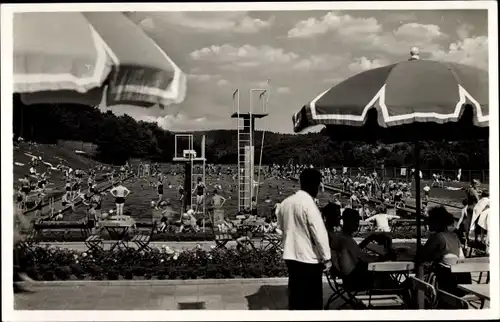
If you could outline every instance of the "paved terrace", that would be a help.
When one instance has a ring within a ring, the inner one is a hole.
[[[275,278],[273,279],[219,280],[163,281],[74,281],[37,283],[28,287],[31,292],[15,294],[14,299],[14,309],[19,310],[184,310],[193,309],[216,310],[287,310],[287,278]],[[331,292],[329,286],[325,282],[324,287],[324,298],[325,304]],[[341,306],[341,299],[338,303],[333,303],[332,308]]]

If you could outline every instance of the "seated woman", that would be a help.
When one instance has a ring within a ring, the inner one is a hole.
[[[418,255],[417,262],[430,263],[436,274],[437,281],[441,289],[459,296],[464,295],[461,291],[457,289],[457,284],[471,284],[471,277],[470,273],[451,274],[447,266],[456,264],[460,258],[464,258],[459,236],[453,231],[455,226],[454,217],[442,206],[429,209],[428,214],[428,223],[429,229],[432,233]],[[445,268],[438,264],[444,264]]]
[[[340,223],[340,217],[332,216],[327,217],[326,227],[329,235],[330,248],[332,253],[332,268],[336,274],[340,274],[340,276],[347,287],[352,290],[362,290],[367,289],[371,284],[376,289],[397,287],[389,277],[382,275],[374,281],[373,275],[368,273],[368,264],[372,262],[383,261],[389,259],[385,256],[373,256],[365,253],[352,237],[353,233],[357,232],[359,227],[359,213],[355,210],[347,208],[342,216],[343,225],[340,233],[334,233],[334,227]]]

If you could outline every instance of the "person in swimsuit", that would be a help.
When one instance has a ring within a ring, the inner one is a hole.
[[[80,184],[78,180],[76,181],[75,181],[71,187],[71,195],[72,199],[76,199],[79,194],[80,190]]]
[[[16,205],[18,210],[20,211],[24,211],[24,206],[25,208],[24,201],[25,196],[22,190],[22,187],[20,186],[17,191],[16,194]]]
[[[470,227],[472,223],[473,210],[476,204],[478,203],[479,199],[478,186],[479,188],[480,183],[477,179],[473,179],[470,185],[466,190],[466,203],[467,205],[466,210],[466,214],[463,219],[461,223],[461,227],[459,229],[461,236],[465,236],[465,240],[467,241],[470,239],[468,238]]]
[[[47,180],[45,174],[42,174],[42,175],[39,181],[38,182],[38,188],[41,189],[42,193],[44,191],[47,183]]]
[[[214,218],[214,222],[221,221],[224,217],[224,212],[222,209],[223,206],[226,201],[226,199],[219,194],[217,190],[214,190],[211,204],[213,212]]]
[[[162,201],[164,190],[162,179],[161,176],[158,180],[157,184],[157,188],[158,200],[156,205],[156,209],[158,209],[158,207],[161,201]]]
[[[179,185],[178,190],[179,194],[180,198],[179,196],[179,201],[182,201],[184,198],[184,187],[181,185]]]
[[[123,216],[123,209],[125,201],[125,198],[132,192],[125,187],[121,183],[115,183],[113,188],[110,191],[111,195],[116,198],[115,199],[116,209],[117,216]]]
[[[92,231],[93,234],[98,221],[98,217],[96,209],[97,207],[97,203],[92,202],[90,205],[90,207],[87,212],[87,221],[88,229],[89,227]]]
[[[25,203],[27,203],[29,199],[29,194],[31,190],[30,185],[30,181],[28,177],[28,175],[25,175],[23,179],[20,180],[21,184],[21,190],[24,195]]]
[[[195,213],[198,213],[200,205],[202,205],[204,200],[204,195],[205,185],[202,181],[202,179],[203,178],[199,177],[197,179],[197,184],[195,188],[192,192],[193,193],[195,193],[196,190],[196,206]]]
[[[36,219],[39,214],[41,215],[42,212],[44,195],[42,193],[38,193],[36,203],[36,205],[34,209],[35,211],[35,217]]]

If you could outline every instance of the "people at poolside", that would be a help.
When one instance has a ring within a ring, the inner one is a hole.
[[[222,208],[226,202],[226,198],[222,197],[219,193],[218,190],[213,190],[213,195],[211,201],[211,209],[213,213],[214,222],[215,221],[222,220],[224,217],[224,212]]]
[[[200,177],[198,177],[196,186],[193,190],[192,193],[195,193],[196,191],[196,204],[195,213],[198,213],[199,210],[202,206],[204,201],[205,189],[206,187],[204,182],[202,182],[202,178]]]
[[[158,196],[157,207],[157,209],[159,205],[163,198],[164,189],[163,182],[162,178],[160,177],[159,176],[156,186]]]
[[[115,183],[113,188],[110,190],[110,194],[114,197],[115,197],[116,211],[116,215],[119,216],[123,216],[123,210],[126,198],[126,197],[132,192],[120,183],[122,182],[118,182],[116,183]]]
[[[195,212],[193,209],[189,209],[187,212],[182,214],[181,219],[181,224],[179,229],[179,233],[181,233],[186,230],[190,230],[197,231],[196,219],[194,216]]]

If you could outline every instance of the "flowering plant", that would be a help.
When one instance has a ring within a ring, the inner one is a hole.
[[[36,247],[26,252],[24,260],[26,267],[26,272],[35,280],[105,280],[132,279],[205,279],[234,278],[241,277],[245,278],[276,277],[286,276],[286,268],[281,254],[270,250],[254,250],[241,252],[231,249],[219,249],[203,250],[199,244],[195,249],[174,249],[167,246],[160,247],[147,252],[131,249],[120,251],[106,251],[97,252],[87,251],[83,252],[74,250],[58,248],[52,246]]]

